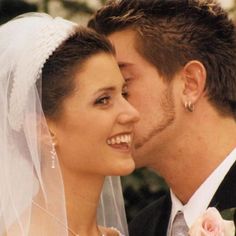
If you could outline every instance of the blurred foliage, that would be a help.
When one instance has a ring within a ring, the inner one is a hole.
[[[69,16],[70,14],[70,18],[74,16],[79,14],[80,13],[84,13],[90,15],[94,13],[95,11],[96,10],[92,8],[85,2],[79,2],[75,0],[76,1],[66,0],[61,0],[61,2],[64,8],[67,9],[68,13]]]
[[[31,11],[37,11],[39,10],[50,14],[49,6],[51,3],[60,2],[62,6],[68,13],[68,18],[70,18],[81,13],[87,14],[90,15],[95,12],[96,9],[89,4],[88,1],[84,0],[38,0],[32,1],[35,3],[30,3],[30,0],[0,0],[0,23],[6,22],[8,20],[20,14]],[[227,10],[231,13],[230,14],[235,21],[236,17],[236,0],[232,0],[234,1],[234,5],[229,9]],[[105,4],[108,0],[97,0],[101,5]],[[223,1],[225,0],[220,0]]]
[[[20,14],[21,14],[32,11],[37,11],[38,9],[37,5],[35,4],[26,3],[25,1],[21,0],[0,0],[0,24],[1,24],[11,19]]]
[[[50,14],[49,5],[50,4],[54,2],[55,4],[55,1],[51,0],[39,0],[33,3],[30,3],[30,1],[24,0],[0,0],[0,24],[1,24],[13,18],[18,15],[28,12],[37,11],[42,11]],[[67,13],[69,19],[70,18],[80,13],[84,13],[85,14],[90,15],[94,13],[96,9],[95,9],[89,5],[86,1],[70,0],[57,0],[57,2],[60,2],[62,6],[68,14]],[[105,0],[99,0],[100,3],[103,4],[107,1]]]
[[[64,7],[68,9],[71,13],[76,14],[78,14],[78,12],[83,12],[88,14],[92,14],[94,13],[94,9],[93,9],[86,4],[86,2],[82,2],[80,3],[76,1],[69,1],[63,0],[65,1],[61,1]]]
[[[142,168],[135,171],[130,175],[121,178],[122,182],[123,190],[124,194],[127,217],[128,222],[143,208],[160,197],[161,195],[165,194],[168,189],[166,184],[164,180],[155,172],[146,168]]]

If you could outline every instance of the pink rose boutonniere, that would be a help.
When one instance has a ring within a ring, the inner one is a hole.
[[[235,226],[233,221],[224,220],[216,208],[208,208],[204,214],[200,217],[197,220],[191,227],[189,231],[189,235],[192,236],[235,236]]]

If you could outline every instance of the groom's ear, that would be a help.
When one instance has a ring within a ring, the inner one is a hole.
[[[204,96],[205,91],[206,77],[207,76],[205,67],[202,63],[196,60],[192,60],[194,61],[189,61],[183,68],[181,72],[181,77],[183,81],[182,100],[183,103],[190,102],[193,104],[197,103],[201,96]]]

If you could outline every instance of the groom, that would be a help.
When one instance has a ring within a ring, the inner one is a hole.
[[[122,0],[109,3],[97,12],[93,19],[89,21],[89,26],[108,37],[116,49],[118,62],[122,73],[127,82],[130,94],[129,101],[141,112],[141,119],[136,128],[134,156],[137,167],[148,167],[155,170],[164,177],[170,188],[170,192],[145,209],[130,223],[130,236],[152,236],[177,235],[173,231],[175,227],[176,217],[180,211],[181,222],[188,230],[205,211],[209,206],[215,207],[220,211],[236,207],[236,77],[236,31],[233,23],[229,20],[226,12],[213,0]]]

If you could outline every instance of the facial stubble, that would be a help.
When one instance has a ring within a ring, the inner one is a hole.
[[[156,136],[163,132],[164,131],[170,126],[172,125],[175,119],[175,108],[173,96],[173,91],[172,86],[168,86],[163,92],[161,96],[160,103],[160,109],[162,113],[162,117],[160,121],[157,123],[155,125],[145,137],[141,137],[138,142],[134,144],[134,148],[137,149],[143,148],[142,147]]]

